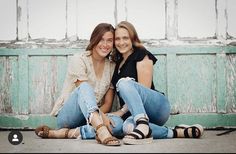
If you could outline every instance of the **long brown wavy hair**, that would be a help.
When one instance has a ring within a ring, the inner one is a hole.
[[[86,51],[92,51],[93,49],[99,42],[102,38],[105,33],[108,32],[112,32],[113,36],[114,39],[114,33],[115,29],[114,28],[111,24],[107,23],[101,23],[97,25],[93,31],[90,37],[90,41],[88,47],[87,45]],[[92,55],[92,52],[91,53]]]

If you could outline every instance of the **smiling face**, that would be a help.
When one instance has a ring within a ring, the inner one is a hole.
[[[114,37],[112,32],[108,31],[109,32],[105,32],[101,39],[95,47],[94,50],[97,54],[98,55],[102,57],[106,57],[112,50],[113,46],[113,37]]]
[[[117,28],[115,31],[115,45],[118,50],[122,55],[126,55],[127,54],[131,51],[132,51],[132,43],[128,30],[127,30],[124,28]]]

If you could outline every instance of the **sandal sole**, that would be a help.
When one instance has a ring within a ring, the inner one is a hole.
[[[123,138],[123,143],[126,144],[131,145],[135,145],[148,144],[153,142],[153,137],[149,137],[151,138],[138,139],[130,138]]]
[[[101,142],[101,141],[96,135],[96,138],[95,138],[98,144],[101,144],[107,146],[120,146],[122,144],[120,142],[112,144],[113,143],[108,143],[106,144]]]

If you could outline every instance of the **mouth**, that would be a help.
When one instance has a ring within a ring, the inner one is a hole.
[[[103,51],[101,52],[106,54],[110,52],[110,50],[108,49],[102,49],[102,48],[99,50]]]

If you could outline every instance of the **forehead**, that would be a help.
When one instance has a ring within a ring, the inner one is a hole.
[[[102,37],[105,38],[113,38],[113,33],[109,31],[107,31],[107,33],[106,31]]]
[[[129,36],[129,33],[127,29],[123,28],[117,28],[115,32],[115,36],[121,36],[126,35],[124,36]]]

